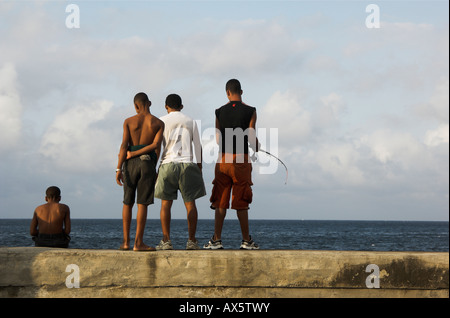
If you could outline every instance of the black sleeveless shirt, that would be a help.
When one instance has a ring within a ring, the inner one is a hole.
[[[233,101],[215,110],[215,115],[219,122],[221,135],[221,141],[219,144],[219,150],[221,153],[248,154],[248,130],[251,118],[256,110],[256,108],[247,105],[239,101]]]

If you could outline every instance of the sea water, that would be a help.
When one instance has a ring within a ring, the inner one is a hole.
[[[426,251],[449,252],[449,221],[438,222],[424,221],[347,221],[325,220],[250,220],[250,233],[255,242],[263,249],[312,250],[344,250],[377,251]],[[123,240],[122,219],[72,219],[72,226],[70,248],[91,249],[118,249]],[[30,219],[0,219],[0,246],[34,246],[29,233]],[[225,249],[238,249],[242,240],[238,219],[226,219],[223,227],[222,240]],[[175,249],[184,249],[188,238],[187,220],[179,219],[172,219],[171,224],[171,240]],[[156,246],[162,238],[161,222],[156,219],[148,219],[146,224],[144,238],[145,245]],[[214,220],[198,220],[196,236],[200,246],[206,244],[214,233]],[[131,239],[135,236],[136,221],[132,219],[131,230]]]

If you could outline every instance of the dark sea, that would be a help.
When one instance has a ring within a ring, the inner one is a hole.
[[[449,222],[407,221],[333,221],[311,220],[250,220],[250,233],[255,242],[263,249],[310,250],[348,250],[371,251],[426,251],[449,252]],[[73,219],[71,237],[70,248],[93,249],[118,249],[122,241],[122,219]],[[0,219],[0,247],[4,246],[13,247],[35,245],[29,234],[30,219]],[[223,227],[222,240],[225,249],[239,249],[241,238],[241,234],[238,219],[226,219]],[[175,249],[185,249],[186,242],[188,237],[186,220],[178,219],[173,219],[171,223],[171,240]],[[162,237],[160,221],[156,219],[147,219],[144,241],[147,245],[154,246],[158,244]],[[206,244],[214,232],[214,220],[198,220],[196,236],[200,245]],[[131,232],[132,241],[134,238],[136,221],[132,219]]]

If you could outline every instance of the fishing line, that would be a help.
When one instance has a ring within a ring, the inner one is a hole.
[[[285,185],[287,184],[288,176],[288,169],[284,162],[280,159],[269,152],[262,149],[257,150],[260,152],[262,152],[270,156],[271,156],[276,159],[285,167],[286,171],[286,176]],[[256,153],[253,153],[252,159],[255,160],[256,160]]]

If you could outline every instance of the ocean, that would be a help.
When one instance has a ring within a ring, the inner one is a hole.
[[[376,251],[420,251],[449,252],[449,222],[413,221],[351,221],[297,220],[250,220],[250,233],[255,242],[263,249],[308,250],[343,250]],[[118,249],[122,241],[122,219],[72,219],[72,227],[70,248],[83,249]],[[0,247],[35,246],[29,234],[30,219],[0,219]],[[239,223],[237,219],[226,219],[223,228],[222,239],[225,249],[239,249],[241,238]],[[173,219],[171,223],[171,240],[175,249],[184,249],[188,237],[187,228],[187,221],[182,219]],[[156,219],[148,219],[145,227],[144,241],[147,245],[154,246],[158,244],[162,237],[160,221]],[[206,244],[214,232],[214,220],[198,220],[196,236],[200,245]],[[134,219],[131,226],[131,237],[134,238],[136,222]]]

